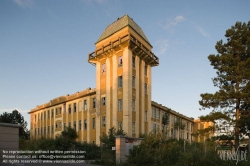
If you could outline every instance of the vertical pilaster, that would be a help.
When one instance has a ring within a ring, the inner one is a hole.
[[[101,75],[100,77],[101,69],[101,64],[102,63],[98,62],[96,64],[96,144],[99,145],[100,143],[100,138],[99,140],[100,134],[100,125],[101,127],[100,120],[100,105],[101,101],[100,103],[101,95],[101,86],[100,81]]]
[[[138,114],[137,116],[137,112],[141,111],[140,110],[140,105],[141,107],[140,102],[141,98],[140,93],[140,60],[139,56],[136,56],[135,59],[135,68],[136,72],[135,79],[135,87],[136,91],[135,98],[136,96],[135,102],[135,106],[136,116],[140,117],[139,116]],[[137,128],[139,129],[140,124]],[[142,123],[138,121],[137,123]],[[132,124],[132,121],[129,123]]]
[[[147,106],[150,117],[152,114],[151,106],[152,108],[151,103],[151,97],[152,93],[151,95],[152,86],[152,82],[151,78],[152,80],[151,66],[149,65],[148,64],[147,69],[148,84],[147,91],[148,97]],[[148,129],[150,128],[151,124],[151,118],[148,118]],[[145,70],[145,65],[144,68]],[[150,131],[149,129],[148,131]],[[144,88],[144,85],[143,86]]]
[[[132,54],[131,50],[126,47],[123,52],[123,128],[125,132],[129,135],[131,135],[131,129],[130,124],[132,127],[132,113],[131,115],[132,107]]]
[[[117,104],[118,106],[117,92],[118,84],[117,71],[118,65],[117,61],[117,57],[118,56],[114,55],[112,57],[112,63],[113,67],[111,68],[113,68],[112,75],[113,76],[112,79],[112,98],[113,96],[112,101],[112,107],[113,105],[112,112],[112,118],[110,122],[111,122],[111,127],[113,127],[113,126],[117,128],[117,113],[118,109]]]
[[[106,62],[106,133],[108,133],[108,132],[111,127],[111,123],[110,119],[111,120],[110,116],[111,112],[111,104],[110,102],[112,101],[111,96],[112,87],[111,84],[111,68],[110,59],[111,58],[107,57]]]
[[[145,110],[145,103],[146,105],[145,98],[145,94],[144,85],[145,81],[144,70],[145,63],[142,59],[140,65],[140,88],[141,94],[140,92],[141,96],[140,94],[141,103],[140,108],[138,111],[137,116],[138,118],[135,120],[139,121],[139,114],[140,116],[141,114],[141,120],[142,120],[144,114],[143,114]],[[144,121],[143,123],[141,122],[140,121],[140,125],[142,125],[141,127],[141,131],[144,131],[144,125]],[[139,110],[140,111],[140,115],[139,112]]]
[[[87,142],[90,142],[90,128],[91,124],[90,121],[91,123],[90,118],[90,113],[91,115],[90,111],[91,99],[90,101],[91,97],[92,96],[88,96],[87,99],[87,108],[88,106],[87,111]]]

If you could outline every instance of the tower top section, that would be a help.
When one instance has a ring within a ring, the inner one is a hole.
[[[146,36],[142,30],[128,15],[124,15],[123,17],[119,18],[114,22],[108,26],[106,28],[95,44],[96,48],[94,52],[90,53],[88,56],[88,62],[92,64],[95,64],[100,62],[104,59],[108,57],[116,55],[120,51],[124,51],[124,49],[128,49],[132,51],[133,55],[138,56],[148,65],[153,66],[158,66],[159,64],[159,59],[152,51],[151,53],[152,47],[152,46],[149,42]]]
[[[102,34],[99,38],[96,43],[97,43],[105,39],[119,31],[124,28],[128,26],[131,28],[141,37],[151,46],[150,42],[149,41],[144,33],[140,27],[134,22],[132,18],[131,18],[127,15],[122,16],[124,17],[119,18],[114,22],[108,26],[106,28]]]

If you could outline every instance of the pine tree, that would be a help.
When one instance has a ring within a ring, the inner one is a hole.
[[[217,55],[209,55],[208,58],[211,64],[217,72],[216,71],[217,76],[212,79],[214,85],[220,89],[213,94],[205,93],[200,95],[202,98],[199,102],[203,109],[208,108],[213,108],[213,112],[225,110],[226,108],[225,114],[229,113],[234,114],[235,125],[234,128],[235,142],[235,146],[238,147],[239,145],[239,130],[240,113],[244,111],[249,111],[244,108],[250,105],[250,41],[250,21],[247,23],[236,22],[236,24],[226,31],[225,35],[227,42],[225,43],[221,40],[217,42],[215,47],[218,53]]]

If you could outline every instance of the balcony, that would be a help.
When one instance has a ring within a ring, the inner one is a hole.
[[[133,36],[128,34],[126,35],[121,37],[116,40],[112,41],[108,44],[97,50],[96,50],[88,55],[88,60],[90,63],[94,63],[95,59],[99,56],[108,51],[120,46],[120,45],[126,43],[127,41],[130,48],[133,52],[139,56],[148,64],[152,66],[158,66],[159,64],[159,59],[155,54],[150,51],[137,39]]]

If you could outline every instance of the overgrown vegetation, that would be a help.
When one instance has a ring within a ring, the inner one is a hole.
[[[124,136],[127,134],[121,129],[116,130],[115,126],[114,128],[113,126],[111,129],[110,127],[108,134],[104,133],[103,134],[100,138],[101,146],[101,161],[100,159],[99,164],[110,165],[115,165],[116,163],[116,159],[115,150],[112,150],[112,147],[115,147],[115,136],[122,135],[120,136]]]
[[[225,160],[227,161],[222,160],[215,150],[215,142],[211,140],[207,140],[206,143],[199,143],[195,142],[191,143],[185,141],[181,139],[180,140],[174,139],[163,139],[162,135],[155,135],[149,134],[144,136],[145,140],[138,146],[136,146],[131,150],[127,160],[123,165],[130,166],[164,166],[168,165],[177,166],[201,166],[199,165],[206,166],[225,166],[236,165],[236,161],[230,160]],[[239,161],[237,165],[246,166],[250,164],[250,157],[248,153],[247,161]]]
[[[61,151],[76,150],[87,151],[84,155],[86,160],[100,159],[101,157],[101,152],[100,147],[95,144],[90,143],[86,143],[76,142],[75,140],[77,137],[76,131],[74,129],[70,128],[66,128],[63,132],[62,130],[61,136],[56,138],[57,139],[47,139],[43,138],[36,140],[28,140],[20,139],[20,150],[30,150],[34,151],[43,150],[56,150]]]

